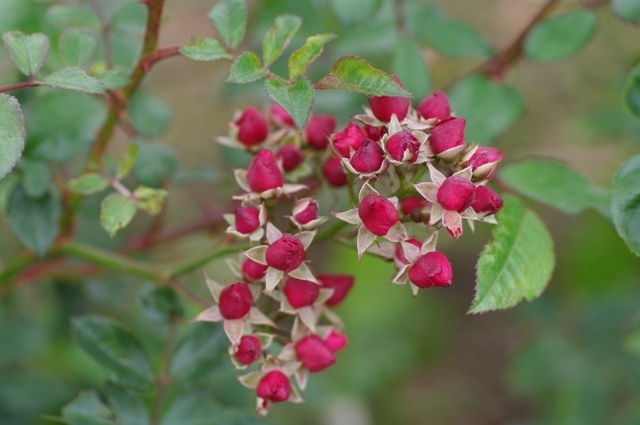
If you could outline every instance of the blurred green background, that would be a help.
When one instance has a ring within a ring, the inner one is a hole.
[[[465,315],[473,296],[475,262],[491,231],[485,226],[455,242],[443,237],[442,248],[454,265],[454,285],[449,289],[426,290],[413,299],[408,288],[386,284],[394,272],[391,265],[368,257],[358,264],[355,253],[343,247],[323,245],[311,254],[315,269],[356,274],[356,287],[340,309],[350,342],[333,368],[311,377],[303,405],[275,405],[269,420],[279,424],[340,425],[344,424],[531,425],[640,424],[640,262],[626,248],[609,224],[594,212],[570,217],[533,204],[553,234],[558,262],[551,283],[542,298],[509,311],[475,316]],[[132,277],[110,273],[83,279],[74,276],[37,279],[13,288],[0,288],[0,425],[51,424],[42,415],[54,415],[83,388],[103,385],[104,373],[72,342],[68,319],[81,314],[101,314],[118,319],[134,332],[147,335],[146,346],[159,360],[166,324],[140,301],[152,285]],[[305,22],[288,50],[295,50],[308,35],[331,31],[339,36],[311,68],[312,79],[324,75],[340,55],[361,55],[381,69],[393,71],[406,38],[398,32],[394,3],[403,5],[407,30],[420,44],[423,64],[408,62],[401,70],[425,76],[413,84],[421,96],[435,89],[449,87],[484,60],[492,49],[506,46],[541,7],[538,1],[518,0],[378,1],[364,0],[250,1],[250,32],[244,48],[260,51],[260,39],[279,13],[299,14]],[[525,106],[521,119],[494,141],[510,161],[530,155],[560,158],[607,189],[618,164],[640,148],[640,123],[625,112],[620,98],[627,71],[640,60],[640,29],[617,20],[606,6],[598,10],[598,31],[589,45],[575,57],[556,63],[519,62],[506,76],[505,82],[519,90]],[[203,208],[224,204],[234,189],[229,169],[246,163],[246,157],[218,147],[211,138],[225,134],[234,109],[269,103],[260,83],[231,87],[224,86],[228,62],[198,63],[177,57],[158,64],[146,82],[147,99],[140,99],[139,114],[152,148],[176,153],[182,178],[195,170],[208,178],[194,185],[173,180],[166,208],[168,225],[199,217]],[[214,34],[207,17],[212,0],[167,0],[160,46],[186,43],[192,38]],[[32,0],[0,0],[0,30],[46,31],[53,39],[69,23],[51,10],[55,2]],[[478,29],[463,54],[434,50],[432,34],[421,35],[435,14],[471,24]],[[134,58],[137,50],[131,40],[140,35],[144,18],[135,2],[104,1],[108,16],[120,15],[115,46],[122,46],[122,63]],[[116,247],[149,223],[143,216],[114,240],[109,240],[97,223],[98,197],[84,203],[79,238],[106,247]],[[222,368],[202,386],[208,395],[225,405],[253,407],[253,394],[233,380],[234,371]],[[144,254],[155,261],[174,260],[213,248],[221,236],[201,233]],[[313,112],[335,114],[341,126],[366,102],[365,96],[338,92],[319,93]],[[0,262],[21,251],[5,222],[0,222]],[[5,51],[0,51],[0,85],[18,81]],[[66,179],[79,173],[81,162],[64,161],[55,167]],[[183,281],[192,291],[207,296],[198,272]],[[223,261],[206,266],[209,275],[229,276]],[[111,152],[121,153],[128,142],[125,134],[118,134]],[[90,1],[69,1],[60,3],[91,12]],[[20,93],[29,113],[38,116],[30,107],[37,95]],[[280,60],[274,70],[285,69],[286,61]],[[187,306],[187,319],[197,310]]]

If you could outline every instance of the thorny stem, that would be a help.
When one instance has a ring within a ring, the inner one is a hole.
[[[160,421],[164,397],[167,388],[171,381],[170,368],[172,353],[175,343],[175,338],[179,317],[175,314],[170,314],[170,321],[167,333],[167,338],[164,346],[162,364],[162,373],[156,382],[157,391],[154,398],[151,423],[153,425],[158,425]]]

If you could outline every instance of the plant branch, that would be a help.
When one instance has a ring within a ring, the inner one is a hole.
[[[41,85],[40,83],[33,81],[25,81],[27,82],[22,82],[13,84],[6,86],[0,87],[0,93],[4,93],[6,92],[24,89],[26,88],[37,87]]]

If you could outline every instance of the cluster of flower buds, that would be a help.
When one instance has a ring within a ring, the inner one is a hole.
[[[385,96],[369,98],[369,107],[336,133],[336,119],[329,115],[312,115],[302,133],[297,130],[290,115],[280,106],[272,105],[265,114],[252,106],[238,113],[230,123],[228,136],[217,138],[221,144],[254,153],[248,168],[234,171],[241,192],[233,198],[239,203],[234,212],[225,216],[229,226],[226,233],[249,241],[251,247],[242,253],[240,261],[228,261],[238,281],[225,286],[209,278],[205,279],[215,303],[194,319],[200,321],[222,322],[230,343],[229,354],[236,369],[254,369],[239,377],[240,383],[256,390],[258,412],[266,413],[269,403],[300,401],[309,373],[324,370],[336,361],[336,353],[347,344],[342,321],[332,308],[341,303],[353,285],[354,277],[347,275],[316,274],[309,265],[306,253],[329,215],[322,216],[318,200],[312,195],[323,188],[348,187],[353,209],[330,214],[356,228],[343,236],[356,236],[355,247],[360,258],[366,253],[380,256],[394,262],[398,270],[392,281],[398,284],[409,283],[415,296],[420,288],[451,286],[453,269],[446,256],[436,249],[440,230],[445,229],[454,239],[461,237],[463,220],[467,220],[472,230],[474,221],[495,222],[494,214],[502,208],[502,198],[487,184],[504,155],[494,148],[464,144],[465,119],[453,116],[446,94],[436,91],[414,109],[407,98]]]

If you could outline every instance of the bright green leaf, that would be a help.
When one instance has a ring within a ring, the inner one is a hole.
[[[364,59],[360,57],[350,56],[340,58],[333,66],[331,73],[322,78],[316,85],[316,89],[340,89],[368,95],[414,97],[410,92],[398,86],[392,77],[380,70],[373,67]]]
[[[294,83],[290,84],[277,77],[272,77],[266,80],[265,84],[265,88],[267,92],[272,99],[286,110],[293,119],[298,129],[302,130],[306,124],[315,96],[315,91],[312,83],[300,74]]]
[[[305,43],[302,47],[291,54],[288,60],[289,75],[292,80],[296,78],[298,75],[305,74],[308,66],[312,62],[322,53],[325,44],[336,38],[335,34],[323,33],[308,37]]]
[[[6,213],[9,224],[14,233],[20,240],[26,246],[40,257],[44,255],[55,239],[58,233],[58,220],[61,214],[61,208],[59,196],[55,192],[44,195],[37,198],[30,198],[24,191],[21,186],[16,186],[9,200]]]
[[[41,197],[47,193],[50,187],[52,182],[50,169],[45,162],[34,160],[27,160],[23,158],[19,166],[22,172],[22,186],[28,197],[35,198]]]
[[[27,35],[19,31],[10,31],[3,34],[3,40],[11,59],[17,68],[24,74],[28,76],[33,76],[41,69],[48,55],[50,45],[48,37],[44,34],[38,33]]]
[[[351,0],[347,1],[343,0],[330,0],[331,7],[340,21],[346,26],[366,21],[376,13],[382,4],[382,0]]]
[[[629,111],[636,117],[640,119],[640,65],[636,65],[631,71],[628,76],[626,86],[625,84],[624,99],[625,103]]]
[[[226,365],[224,355],[227,351],[228,342],[221,326],[208,323],[197,323],[190,326],[188,333],[184,336],[175,349],[171,359],[170,372],[174,383],[181,387],[190,387],[209,376],[222,366]]]
[[[597,23],[596,15],[593,11],[585,9],[578,9],[560,15],[545,19],[534,27],[525,40],[524,45],[524,52],[529,59],[536,61],[552,61],[566,58],[578,52],[587,44],[595,32]]]
[[[150,187],[159,188],[167,179],[173,175],[178,167],[178,160],[175,152],[171,147],[158,143],[141,143],[139,146],[139,157],[137,162],[133,169],[133,173],[137,180],[143,185]]]
[[[89,195],[101,192],[109,186],[109,181],[105,177],[98,173],[94,172],[90,172],[79,177],[68,181],[67,186],[73,192],[85,195]]]
[[[456,58],[468,56],[473,56],[485,58],[491,56],[493,52],[493,48],[489,42],[481,35],[475,27],[470,24],[465,22],[452,20],[445,18],[435,17],[425,22],[417,28],[418,35],[423,41],[431,46],[437,51],[443,55]]]
[[[137,390],[144,390],[153,386],[153,370],[149,359],[141,343],[130,333],[124,329],[121,325],[110,319],[97,316],[84,316],[72,320],[72,333],[76,342],[91,358],[108,371],[117,382]]]
[[[423,98],[428,94],[431,84],[431,79],[429,70],[418,45],[414,42],[404,39],[395,45],[393,52],[392,61],[392,72],[397,75],[405,87],[410,91],[418,98]]]
[[[101,81],[88,75],[82,68],[76,67],[70,67],[57,70],[37,82],[42,85],[93,94],[104,94],[105,90]]]
[[[62,408],[62,416],[69,425],[116,425],[113,419],[113,414],[109,408],[100,399],[95,391],[92,390],[88,391],[82,391],[73,401]]]
[[[220,0],[210,11],[208,16],[217,31],[223,39],[225,43],[229,48],[234,49],[241,42],[245,35],[247,20],[247,9],[245,0]]]
[[[97,46],[97,37],[91,33],[76,27],[72,27],[64,31],[59,40],[59,54],[64,65],[68,67],[73,67],[75,66],[83,68],[89,65]]]
[[[615,226],[620,237],[624,240],[631,251],[640,256],[640,154],[625,162],[618,170],[614,179],[612,189],[611,209]]]
[[[568,214],[576,214],[588,208],[594,208],[607,217],[609,216],[610,203],[608,195],[605,191],[592,183],[586,178],[560,161],[544,159],[529,159],[500,166],[500,179],[517,192],[530,198],[548,205]]]
[[[138,208],[147,212],[152,216],[156,215],[161,211],[164,201],[168,194],[166,190],[162,189],[158,189],[141,186],[136,188],[133,194],[138,201]]]
[[[611,5],[614,11],[621,19],[629,21],[640,25],[640,3],[636,0],[612,0]]]
[[[180,47],[180,53],[190,59],[197,61],[211,61],[219,59],[232,59],[232,57],[220,43],[220,42],[212,38],[206,37],[208,38],[201,38],[194,42],[184,45]]]
[[[134,166],[136,162],[138,157],[139,149],[138,145],[131,144],[127,148],[125,152],[118,160],[116,170],[116,178],[121,179],[127,176]]]
[[[492,240],[484,247],[477,264],[477,280],[475,297],[469,313],[479,313],[513,307],[524,299],[531,301],[541,294],[550,280],[555,260],[552,240],[545,226],[534,213],[526,209],[518,199],[507,195],[503,209],[497,215],[498,223],[492,233]]]
[[[150,423],[150,419],[149,414],[142,400],[135,394],[119,386],[110,383],[106,385],[107,400],[115,416],[117,425],[138,425]]]
[[[300,17],[292,15],[281,15],[276,18],[273,26],[266,34],[263,40],[263,54],[264,66],[267,67],[277,60],[298,30],[302,22]]]
[[[230,69],[230,74],[225,82],[232,84],[242,84],[252,82],[264,77],[266,73],[262,66],[259,58],[253,52],[244,52],[234,61]]]
[[[129,104],[127,112],[135,129],[139,134],[148,138],[152,138],[160,135],[165,132],[168,127],[172,117],[172,111],[170,106],[165,102],[146,91],[140,90],[134,95]]]
[[[105,197],[101,204],[100,221],[102,226],[108,234],[112,237],[121,229],[125,228],[133,218],[137,210],[136,201],[125,196],[118,192],[114,192]]]
[[[25,137],[26,137],[23,114],[19,102],[15,97],[5,94],[0,94],[0,179],[4,178],[15,166],[20,158],[25,145]]]
[[[453,111],[466,119],[466,139],[483,144],[489,144],[518,120],[524,111],[524,106],[519,92],[512,87],[496,84],[484,76],[472,75],[462,80],[451,89],[449,96]]]

